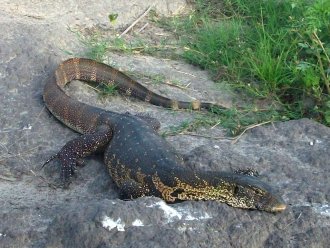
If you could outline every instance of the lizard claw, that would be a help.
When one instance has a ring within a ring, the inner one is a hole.
[[[68,185],[71,177],[76,171],[76,164],[79,164],[83,162],[73,158],[69,157],[68,159],[61,155],[63,154],[60,152],[52,156],[43,164],[41,168],[43,169],[45,166],[53,160],[55,159],[59,159],[61,164],[61,169],[60,178],[64,185]]]
[[[46,165],[53,160],[57,158],[58,158],[58,154],[54,154],[56,155],[52,155],[42,166],[41,169],[43,169],[45,165]]]

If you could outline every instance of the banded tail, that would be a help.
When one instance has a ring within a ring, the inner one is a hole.
[[[115,85],[119,92],[128,95],[157,106],[161,106],[167,108],[171,108],[175,110],[180,109],[193,109],[191,110],[210,109],[216,107],[224,109],[224,107],[220,105],[207,102],[203,102],[196,100],[189,102],[183,101],[179,101],[156,94],[128,76],[111,66],[88,59],[82,58],[71,58],[61,63],[56,71],[56,81],[59,86],[62,87],[72,80],[80,80],[106,84],[107,85]]]

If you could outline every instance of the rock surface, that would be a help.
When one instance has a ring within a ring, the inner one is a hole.
[[[49,188],[49,183],[58,176],[58,163],[41,170],[43,162],[77,134],[55,120],[46,110],[41,97],[44,84],[59,62],[67,57],[63,50],[78,51],[82,49],[75,35],[68,31],[67,26],[108,28],[107,15],[115,12],[119,13],[117,25],[126,27],[152,3],[156,3],[157,12],[169,14],[180,10],[180,6],[185,6],[183,1],[126,1],[108,1],[98,4],[87,1],[36,1],[12,1],[3,1],[0,13],[0,101],[2,105],[0,117],[0,247],[327,247],[330,233],[330,152],[330,129],[310,120],[305,119],[258,127],[247,132],[235,144],[228,140],[214,140],[189,136],[175,136],[166,138],[184,155],[188,166],[208,170],[231,170],[250,167],[257,169],[263,179],[278,189],[289,206],[285,212],[275,215],[257,211],[240,210],[215,202],[186,202],[170,205],[154,197],[125,201],[118,199],[117,189],[108,174],[100,156],[89,157],[68,190]],[[214,91],[214,86],[205,72],[181,62],[164,60],[142,56],[122,56],[109,54],[110,63],[116,63],[117,68],[152,74],[162,74],[169,80],[176,79],[183,84],[192,83],[187,90],[160,85],[147,85],[154,90],[166,95],[182,99],[193,97],[204,99],[215,99],[222,103],[231,105],[235,95],[229,92],[223,93]],[[85,102],[120,112],[147,112],[159,119],[164,128],[194,118],[195,114],[187,111],[173,112],[141,102],[117,96],[101,100],[94,91],[80,83],[73,82],[69,90],[70,94]],[[206,131],[216,136],[224,135],[224,131],[218,128]]]

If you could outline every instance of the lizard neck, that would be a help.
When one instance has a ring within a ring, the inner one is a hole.
[[[181,177],[175,177],[173,178],[175,186],[170,189],[160,182],[162,180],[152,180],[162,193],[163,198],[168,200],[170,202],[188,200],[215,200],[220,202],[224,202],[231,206],[240,208],[257,209],[263,210],[271,212],[283,211],[286,207],[282,198],[277,195],[270,186],[254,176],[232,173],[208,171],[210,172],[200,171],[193,172],[189,170],[179,169],[180,170],[173,175],[185,175]]]

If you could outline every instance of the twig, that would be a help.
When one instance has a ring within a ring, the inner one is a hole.
[[[321,56],[319,52],[320,51],[316,51],[316,55],[321,69],[320,70],[322,76],[324,80],[324,83],[326,87],[328,94],[330,94],[330,83],[325,73],[323,64]],[[320,45],[323,50],[324,53],[327,59],[329,64],[330,64],[330,60],[324,47],[322,43],[318,37],[316,33],[317,32],[313,32],[313,35],[316,40],[316,42]]]
[[[30,15],[24,15],[24,16],[35,19],[40,20],[42,20],[46,18],[44,16]]]
[[[12,182],[16,181],[17,179],[13,177],[8,177],[0,175],[0,179],[3,180],[9,181]]]
[[[190,76],[196,78],[197,76],[190,73],[189,73],[182,71],[178,70],[174,67],[177,72]]]
[[[143,27],[138,30],[138,33],[142,32],[149,24],[150,23],[146,23]]]
[[[170,86],[179,88],[185,90],[188,88],[186,86],[182,86],[175,84],[171,83],[168,81],[164,81],[164,84],[166,84]]]
[[[53,189],[57,189],[58,187],[54,184],[49,182],[47,179],[40,175],[36,173],[31,169],[30,170],[30,171],[34,176],[39,178],[42,182],[47,184],[48,186],[49,187]]]
[[[287,228],[295,222],[299,220],[301,218],[302,214],[302,212],[300,212],[297,218],[289,223],[282,229],[280,230],[285,230]]]
[[[187,135],[192,136],[205,138],[212,139],[222,139],[233,140],[236,138],[234,137],[218,136],[213,136],[205,135],[189,132],[181,132],[177,134],[182,135]]]
[[[146,47],[149,49],[176,49],[179,47],[168,45],[153,45],[155,46],[150,46]],[[135,47],[131,47],[130,50],[133,51],[138,51],[146,49],[146,48],[145,46],[137,46]],[[120,51],[120,48],[118,48],[115,46],[108,46],[109,49]]]
[[[321,47],[329,63],[330,63],[330,60],[327,54],[327,52],[324,47],[316,32],[314,30],[313,34],[316,39],[318,43]]]
[[[216,123],[216,124],[211,127],[211,129],[213,129],[221,123],[221,119],[220,121]]]
[[[182,74],[183,74],[196,78],[197,76],[193,74],[186,72],[178,70],[174,65],[169,64],[169,66],[176,70],[178,72]]]
[[[120,38],[124,35],[130,30],[143,18],[147,15],[154,5],[151,5],[143,14],[128,27],[124,32],[119,35],[119,39]]]
[[[102,91],[96,88],[98,87],[96,87],[92,86],[88,84],[83,84],[90,88],[99,93]],[[105,83],[105,85],[106,85],[106,84]]]
[[[173,132],[166,135],[171,136],[178,134],[181,135],[186,135],[198,137],[206,138],[215,140],[222,139],[232,140],[232,142],[234,145],[246,131],[254,128],[260,126],[270,123],[273,123],[273,121],[267,121],[262,123],[251,125],[244,129],[243,132],[238,135],[234,137],[218,136],[212,136],[199,134],[190,132],[184,131],[177,133]],[[218,125],[220,123],[217,123],[214,127]]]
[[[319,52],[317,50],[316,52],[316,56],[321,69],[320,70],[322,76],[324,81],[324,83],[326,87],[328,94],[330,94],[330,85],[329,80],[328,80],[326,75],[324,71],[324,67],[323,64],[322,59]]]
[[[232,144],[235,144],[241,137],[245,132],[256,127],[264,125],[273,122],[271,121],[265,121],[267,122],[263,122],[258,124],[251,125],[246,128],[237,136],[236,137],[232,142]]]

